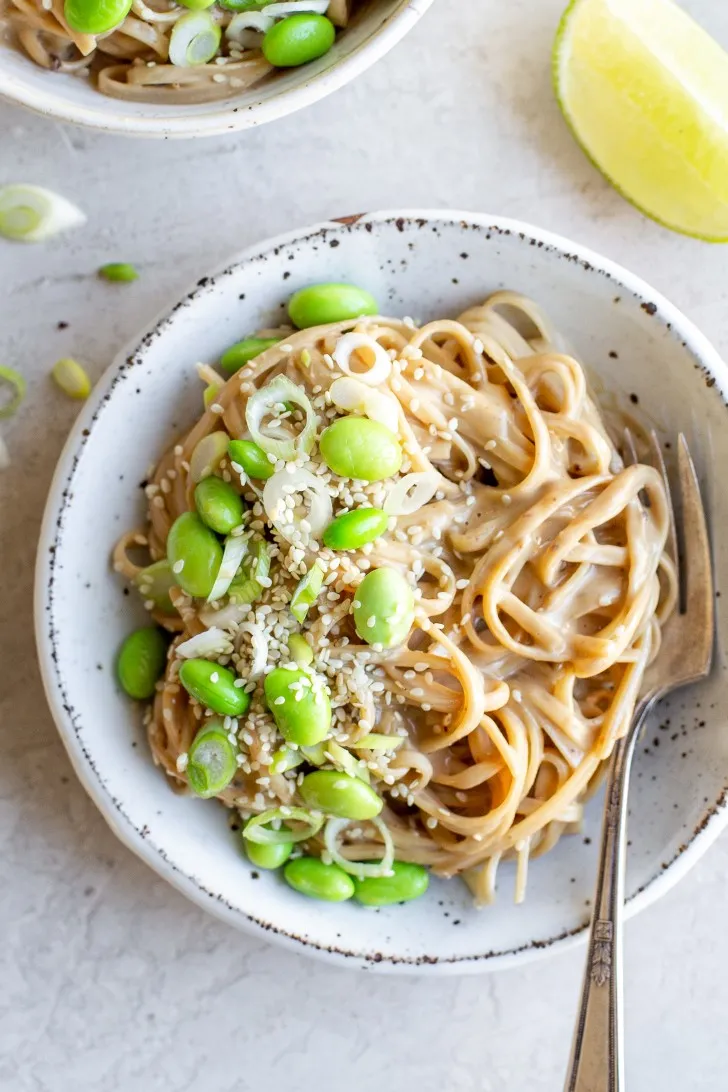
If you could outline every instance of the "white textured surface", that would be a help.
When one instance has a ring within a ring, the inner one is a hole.
[[[439,0],[411,37],[360,81],[307,112],[251,134],[194,144],[138,144],[64,129],[0,106],[0,182],[25,179],[57,188],[87,209],[87,228],[42,249],[0,245],[0,358],[33,378],[23,411],[4,429],[15,463],[0,479],[1,682],[0,873],[0,1089],[34,1092],[185,1092],[271,1089],[299,1092],[358,1092],[415,1087],[421,1092],[557,1092],[561,1085],[581,967],[581,952],[495,977],[447,980],[385,979],[336,971],[237,935],[188,904],[115,842],[73,778],[42,698],[32,642],[30,591],[34,541],[53,464],[75,410],[45,379],[58,355],[77,354],[97,376],[118,346],[188,284],[236,248],[295,224],[374,207],[448,205],[486,209],[531,220],[585,242],[646,277],[686,312],[725,353],[728,251],[670,235],[642,218],[601,181],[566,133],[548,87],[548,48],[562,0]],[[723,1092],[728,1066],[725,902],[728,843],[724,837],[680,887],[626,928],[627,1071],[630,1090]],[[94,269],[107,260],[134,260],[144,271],[136,286],[106,286],[93,280]],[[728,42],[728,11],[716,0],[685,4]],[[119,438],[120,459],[133,434]]]

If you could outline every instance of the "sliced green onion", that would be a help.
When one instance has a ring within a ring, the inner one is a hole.
[[[293,594],[290,605],[290,610],[294,617],[299,623],[303,623],[309,610],[321,592],[325,571],[322,565],[317,560],[300,581]]]
[[[276,751],[273,756],[269,768],[270,774],[275,775],[282,774],[291,769],[295,768],[303,763],[305,759],[304,755],[298,750],[294,750],[288,747],[284,746]]]
[[[244,569],[230,585],[228,592],[229,598],[232,603],[243,605],[251,605],[259,599],[262,592],[262,587],[258,582],[247,575]]]
[[[350,776],[364,781],[368,784],[370,780],[370,773],[364,761],[356,758],[347,750],[333,740],[329,740],[324,743],[325,757],[329,758],[334,765]]]
[[[270,566],[271,562],[268,544],[263,540],[258,540],[253,547],[253,553],[254,561],[250,577],[264,587],[269,578]]]
[[[242,560],[248,552],[248,539],[243,535],[237,536],[228,536],[225,541],[222,561],[216,578],[207,600],[209,602],[219,601],[227,592],[240,567]]]
[[[316,766],[322,766],[327,760],[325,752],[325,743],[319,743],[314,745],[302,746],[300,749],[305,756],[307,762]]]
[[[218,0],[219,5],[226,10],[237,12],[252,12],[264,7],[268,4],[274,2],[274,0]]]
[[[249,398],[246,408],[246,421],[252,439],[266,452],[286,461],[294,459],[297,454],[310,452],[315,441],[317,420],[315,412],[306,392],[285,376],[279,375]],[[303,429],[295,438],[279,424],[268,424],[266,433],[261,430],[262,421],[273,414],[275,407],[290,401],[305,412],[306,422]]]
[[[206,477],[210,476],[219,466],[227,454],[229,440],[228,433],[221,431],[215,431],[202,438],[195,447],[190,458],[190,476],[193,482],[197,484]]]
[[[207,10],[189,12],[176,21],[171,31],[169,47],[169,59],[172,64],[182,67],[192,67],[207,63],[218,53],[221,39],[221,29]]]
[[[295,544],[300,544],[302,535],[301,524],[304,517],[297,509],[293,511],[285,505],[286,498],[293,492],[302,494],[308,506],[305,517],[308,524],[308,536],[315,538],[322,534],[333,518],[333,507],[330,493],[322,476],[314,474],[302,467],[294,467],[292,473],[286,468],[279,471],[266,481],[263,492],[263,505],[271,522],[282,537]]]
[[[219,794],[231,783],[237,769],[236,753],[220,718],[210,718],[198,732],[189,750],[186,771],[189,784],[195,794],[203,798],[208,798]]]
[[[288,647],[290,655],[299,667],[303,668],[308,666],[314,661],[314,652],[310,645],[301,634],[295,633],[288,638]]]
[[[51,372],[51,376],[59,387],[72,398],[82,400],[89,396],[91,389],[91,384],[88,376],[84,369],[78,362],[71,358],[61,358],[54,366]]]
[[[26,382],[23,376],[14,369],[0,364],[0,388],[3,384],[10,387],[10,397],[4,404],[0,405],[0,418],[10,418],[17,410],[26,394]]]
[[[252,11],[248,12],[241,12],[233,16],[225,32],[226,39],[247,45],[249,36],[246,32],[252,31],[256,34],[263,34],[274,25],[275,19],[260,11]]]
[[[391,751],[395,750],[405,742],[405,738],[401,736],[396,736],[373,733],[371,733],[357,741],[347,744],[352,749],[362,749],[374,751]]]
[[[333,862],[349,874],[354,876],[358,879],[386,876],[390,874],[394,860],[394,845],[391,833],[381,817],[377,816],[367,821],[376,827],[382,838],[384,845],[384,852],[380,862],[359,862],[347,860],[341,853],[339,847],[339,837],[345,829],[355,821],[343,818],[333,818],[328,820],[324,833],[324,842]]]
[[[98,269],[98,275],[109,282],[128,283],[135,281],[139,276],[138,272],[132,264],[128,263],[108,263]]]
[[[145,601],[152,601],[155,607],[166,614],[174,614],[176,610],[169,595],[171,587],[178,584],[177,576],[172,572],[170,563],[166,558],[155,562],[140,570],[133,579],[134,583]]]
[[[10,239],[26,242],[41,242],[61,232],[83,224],[86,220],[85,215],[73,204],[54,192],[38,186],[26,184],[14,184],[0,188],[0,235]]]
[[[309,811],[303,808],[282,806],[268,810],[251,818],[243,829],[243,836],[253,843],[267,845],[285,842],[300,842],[315,836],[325,823],[322,815],[315,816]],[[303,830],[290,830],[287,823],[294,822],[304,824]],[[279,830],[271,830],[267,825],[277,820],[284,824]]]
[[[215,402],[221,388],[216,385],[210,384],[205,387],[203,394],[203,402],[205,410],[209,409],[210,405]]]

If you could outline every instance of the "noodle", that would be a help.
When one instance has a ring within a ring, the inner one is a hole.
[[[229,379],[193,429],[164,455],[147,488],[150,522],[143,538],[127,535],[115,552],[115,567],[132,580],[139,572],[130,555],[146,540],[152,561],[164,557],[169,526],[194,504],[189,469],[194,450],[206,435],[224,428],[233,439],[247,436],[245,410],[250,396],[282,374],[306,392],[319,418],[318,431],[338,415],[329,391],[340,372],[333,359],[339,338],[353,330],[367,334],[390,353],[391,373],[380,389],[397,401],[404,460],[397,478],[368,484],[332,475],[315,448],[295,463],[323,479],[336,513],[361,506],[382,508],[398,477],[417,472],[435,476],[436,492],[419,510],[391,518],[387,533],[355,553],[322,547],[312,534],[293,544],[272,528],[255,483],[240,481],[240,490],[251,508],[249,530],[270,544],[270,582],[254,605],[204,604],[173,588],[174,618],[155,612],[155,619],[174,634],[167,669],[147,718],[152,754],[176,787],[184,789],[186,755],[204,715],[179,682],[177,644],[215,624],[227,633],[233,653],[214,657],[249,681],[253,700],[247,718],[230,722],[239,748],[237,773],[219,798],[246,818],[280,805],[299,804],[300,769],[271,774],[271,758],[282,742],[251,666],[262,650],[264,671],[289,660],[286,640],[299,628],[288,607],[295,584],[317,558],[325,571],[323,593],[309,611],[305,627],[316,671],[326,678],[333,712],[332,738],[357,761],[365,754],[367,776],[384,801],[383,819],[394,840],[396,859],[424,864],[441,876],[462,875],[480,904],[492,900],[500,861],[516,861],[516,898],[523,899],[529,858],[546,852],[581,822],[583,806],[616,742],[629,726],[646,667],[659,649],[660,624],[675,604],[675,569],[664,551],[669,519],[662,479],[649,465],[624,466],[588,392],[582,365],[559,350],[555,336],[532,302],[511,292],[499,292],[455,321],[435,321],[417,330],[409,321],[362,319],[288,334]],[[388,650],[362,643],[351,620],[352,602],[366,572],[381,565],[400,571],[415,589],[415,621],[406,643]],[[367,861],[383,856],[378,831],[364,823],[346,832],[339,852],[350,860]],[[370,731],[394,737],[392,750],[363,752],[357,747]],[[237,485],[240,474],[225,458],[218,473]],[[304,846],[309,854],[324,852],[323,833]],[[301,429],[302,414],[294,414],[278,431]]]
[[[219,50],[211,62],[184,68],[169,62],[170,36],[176,22],[191,10],[173,0],[133,0],[131,10],[124,20],[109,33],[97,36],[75,32],[64,19],[64,0],[0,0],[0,35],[5,28],[11,42],[39,66],[50,70],[90,77],[99,91],[111,97],[132,101],[166,104],[196,104],[225,99],[259,83],[275,70],[264,58],[260,48],[263,35],[252,30],[245,31],[245,45],[224,34],[236,12],[216,4],[208,11],[223,30]],[[345,28],[360,0],[330,0],[326,14],[337,29]]]

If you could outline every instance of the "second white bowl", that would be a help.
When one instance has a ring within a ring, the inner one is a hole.
[[[248,128],[285,116],[317,101],[354,79],[387,53],[416,24],[433,0],[371,0],[366,7],[338,37],[332,49],[319,60],[298,68],[281,70],[262,84],[223,101],[194,105],[162,105],[122,101],[102,94],[86,81],[72,75],[57,73],[39,67],[26,56],[0,41],[0,96],[49,117],[103,131],[143,137],[180,138],[223,134]]]

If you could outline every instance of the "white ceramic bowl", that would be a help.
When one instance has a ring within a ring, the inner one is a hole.
[[[83,79],[42,69],[22,54],[0,42],[0,96],[57,120],[71,122],[104,131],[143,137],[181,138],[220,134],[249,128],[285,116],[326,96],[358,76],[388,52],[416,24],[433,0],[368,0],[367,5],[337,37],[335,45],[324,57],[301,68],[280,71],[262,84],[222,101],[196,105],[169,105],[126,102],[103,95]]]
[[[394,970],[478,971],[514,964],[568,945],[584,931],[593,882],[600,802],[591,802],[583,836],[564,837],[552,853],[531,863],[526,903],[514,908],[512,865],[501,867],[497,905],[476,912],[462,883],[434,882],[425,898],[407,906],[368,911],[352,903],[331,905],[309,902],[268,873],[258,878],[244,859],[221,806],[173,794],[153,766],[135,710],[114,684],[113,663],[122,638],[145,614],[110,571],[109,554],[121,531],[142,522],[143,499],[139,484],[167,443],[199,415],[200,397],[194,362],[215,359],[227,345],[257,327],[277,325],[289,293],[311,282],[350,280],[372,289],[386,313],[411,315],[420,320],[452,315],[504,285],[535,297],[598,377],[599,385],[626,401],[633,394],[666,438],[681,428],[701,440],[714,468],[728,466],[727,370],[705,338],[668,302],[627,271],[575,244],[523,224],[485,216],[431,212],[384,212],[295,232],[248,250],[218,274],[203,278],[193,292],[119,356],[96,388],[68,441],[51,488],[38,551],[36,616],[38,645],[48,700],[79,777],[118,836],[153,868],[196,902],[239,928],[348,965]],[[710,682],[661,705],[634,769],[627,891],[631,913],[645,907],[685,873],[725,825],[724,793],[728,777],[727,701],[722,657]],[[728,528],[728,492],[711,486],[723,469],[706,478],[714,528]],[[717,588],[728,585],[728,535],[715,533]],[[718,627],[723,646],[728,618],[718,598]]]

